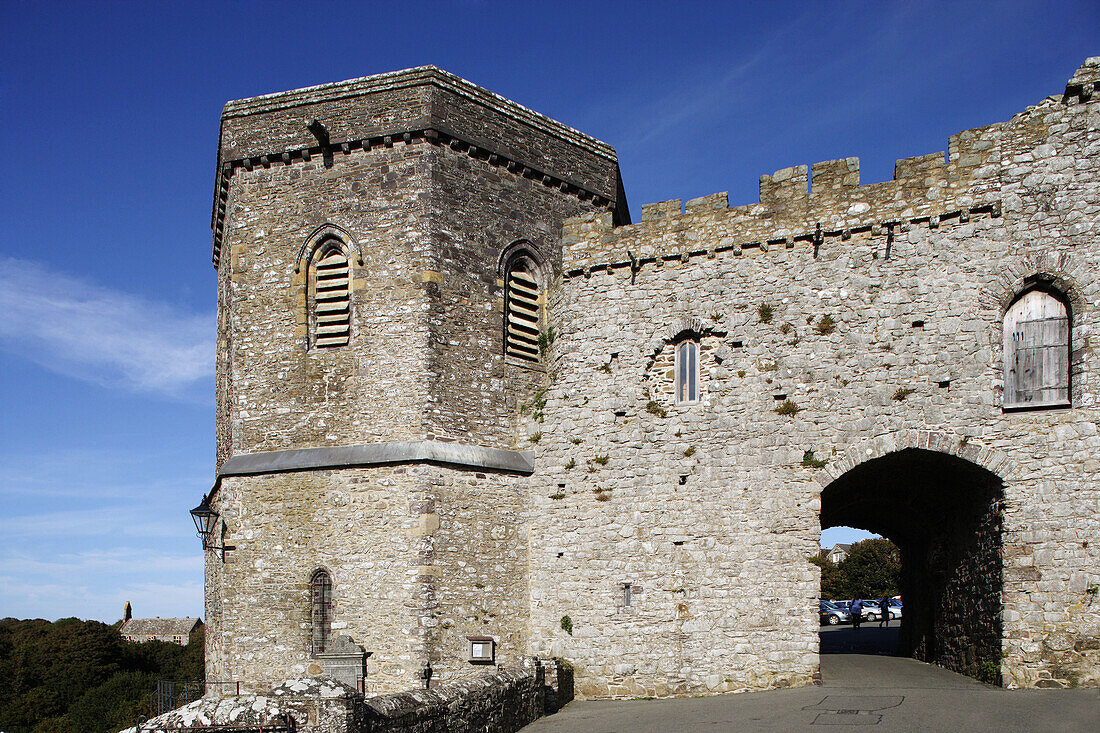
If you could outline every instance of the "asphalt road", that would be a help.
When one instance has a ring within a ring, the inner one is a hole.
[[[878,733],[936,732],[959,733],[1037,731],[1054,733],[1062,731],[1100,731],[1100,692],[1096,690],[1003,690],[915,660],[883,655],[896,641],[897,629],[879,630],[876,623],[857,632],[845,626],[822,629],[822,648],[843,649],[854,647],[865,653],[824,653],[821,659],[822,685],[803,688],[691,698],[653,700],[573,702],[557,713],[525,727],[523,733],[714,733],[720,731],[758,731],[827,733],[860,725]]]

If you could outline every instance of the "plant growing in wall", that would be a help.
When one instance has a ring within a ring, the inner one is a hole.
[[[827,464],[827,460],[823,460],[815,459],[813,450],[805,450],[801,463],[802,467],[813,468],[822,468]]]
[[[564,470],[570,470],[576,466],[576,462],[575,458],[571,458],[564,466]]]
[[[832,333],[836,330],[836,322],[830,314],[826,314],[820,318],[815,328],[820,335],[828,335]]]
[[[561,629],[570,635],[572,635],[573,631],[573,623],[569,615],[565,615],[561,618],[560,623]]]
[[[541,440],[542,434],[541,432],[537,432],[528,437],[528,441],[532,443],[537,443]]]
[[[545,331],[541,332],[538,337],[538,345],[540,356],[545,356],[545,355],[553,344],[555,339],[555,332],[553,327],[549,326]]]
[[[531,413],[532,417],[540,423],[544,421],[544,412],[547,401],[546,398],[547,388],[542,388],[535,393],[530,402],[521,405],[520,410],[521,414]]]
[[[696,452],[696,448],[694,446],[690,446],[682,452],[685,457],[689,457],[693,456]]]
[[[774,410],[777,414],[792,417],[798,413],[801,409],[798,405],[789,399],[786,399],[781,405]]]
[[[758,316],[761,323],[767,324],[772,321],[774,314],[773,306],[769,302],[764,302],[759,305],[757,309]]]
[[[646,409],[647,412],[662,418],[666,418],[668,413],[665,409],[661,407],[659,403],[654,400],[650,400],[647,404]]]
[[[911,394],[915,392],[915,389],[909,388],[899,388],[893,395],[893,399],[896,401],[903,401]]]

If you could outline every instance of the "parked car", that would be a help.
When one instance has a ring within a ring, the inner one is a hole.
[[[850,613],[846,610],[828,601],[822,599],[819,606],[820,618],[820,623],[824,625],[836,625],[842,623],[848,623],[851,619]]]

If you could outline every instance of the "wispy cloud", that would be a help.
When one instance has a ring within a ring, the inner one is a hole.
[[[5,571],[17,575],[35,575],[41,577],[73,576],[90,572],[121,571],[130,574],[146,575],[170,572],[185,572],[201,575],[203,567],[203,557],[195,542],[195,552],[188,555],[173,555],[162,553],[150,553],[147,548],[117,548],[60,554],[52,557],[44,557],[24,552],[10,552],[0,558]]]
[[[126,499],[132,501],[134,497],[158,497],[159,502],[165,497],[183,494],[191,497],[197,488],[209,483],[210,470],[206,461],[184,452],[187,448],[176,450],[171,446],[144,451],[123,447],[106,449],[62,446],[44,450],[0,449],[0,498],[9,497],[25,503],[30,498],[42,499],[49,497],[84,499],[95,496],[98,501]],[[171,471],[165,471],[166,465],[171,465]]]
[[[111,623],[121,618],[124,603],[130,601],[137,617],[152,617],[201,616],[203,608],[203,586],[199,570],[199,577],[195,579],[196,572],[189,573],[191,579],[180,575],[177,582],[142,582],[136,579],[126,583],[103,583],[99,578],[87,578],[85,582],[63,577],[56,580],[29,580],[25,577],[0,576],[0,617],[35,618],[54,619],[73,616]]]
[[[188,536],[192,532],[185,518],[159,514],[148,506],[107,506],[83,509],[72,509],[15,515],[7,513],[0,518],[0,533],[6,538],[66,538],[100,536],[119,537],[148,537],[159,538]]]
[[[628,128],[613,136],[618,148],[645,146],[676,128],[720,120],[748,104],[758,105],[760,101],[759,84],[762,70],[775,63],[777,57],[791,54],[806,28],[809,13],[801,13],[764,37],[757,38],[749,53],[739,48],[724,59],[720,55],[708,57],[706,61],[683,66],[676,75],[677,81],[668,85],[663,93],[653,100],[654,88],[631,89],[613,100],[604,100],[589,114],[596,116],[620,117],[623,109],[631,110]]]
[[[116,291],[49,270],[36,263],[8,257],[0,259],[0,349],[28,358],[48,369],[73,378],[143,392],[179,396],[187,387],[214,374],[214,314],[187,313],[167,304]]]

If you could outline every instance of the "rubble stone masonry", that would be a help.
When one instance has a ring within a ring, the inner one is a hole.
[[[219,283],[218,480],[211,498],[233,550],[206,554],[207,676],[260,692],[287,678],[324,674],[323,661],[311,657],[310,574],[323,567],[333,578],[332,628],[367,651],[365,688],[370,695],[417,687],[426,662],[441,683],[482,672],[469,658],[469,637],[491,637],[498,663],[516,665],[529,655],[564,658],[573,665],[577,695],[587,697],[699,694],[809,684],[817,672],[819,571],[812,563],[822,526],[858,522],[897,541],[905,559],[903,652],[1013,687],[1100,685],[1100,371],[1095,350],[1100,331],[1100,63],[1090,58],[1059,94],[1003,122],[951,136],[946,152],[897,161],[894,180],[861,186],[857,158],[793,167],[760,178],[760,203],[730,208],[725,194],[642,206],[642,221],[631,224],[611,147],[432,67],[233,102],[224,111],[213,221]],[[1005,409],[1002,318],[1017,295],[1038,286],[1069,306],[1070,406],[1047,409]],[[345,348],[310,348],[305,293],[309,247],[330,235],[351,251],[351,339]],[[543,267],[546,349],[540,365],[503,357],[503,266],[519,247]],[[676,404],[674,349],[684,338],[699,342],[700,401]]]

